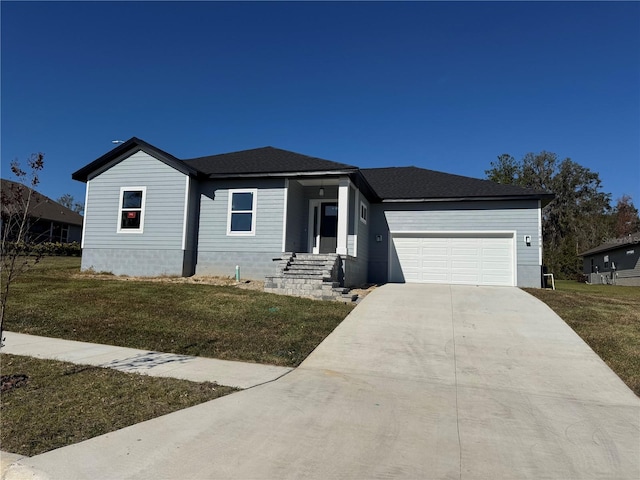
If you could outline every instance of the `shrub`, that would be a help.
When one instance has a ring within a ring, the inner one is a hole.
[[[77,242],[66,243],[54,242],[46,242],[30,245],[23,242],[12,242],[6,245],[9,249],[17,251],[20,254],[28,254],[36,256],[81,256],[81,245]]]

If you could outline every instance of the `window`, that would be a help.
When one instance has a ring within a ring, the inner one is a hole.
[[[119,221],[118,226],[118,232],[142,233],[144,221],[144,211],[146,192],[146,187],[122,187],[120,193]]]
[[[227,235],[255,235],[256,210],[256,204],[257,190],[253,189],[243,190],[237,189],[235,190],[229,190],[228,222]]]
[[[338,215],[338,206],[333,204],[327,204],[329,205],[324,205],[324,215],[327,217],[337,217]]]
[[[609,256],[607,255],[605,255],[603,261],[604,259],[604,269],[609,268]]]
[[[364,223],[365,225],[367,222],[368,210],[366,205],[362,202],[360,202],[360,221]]]

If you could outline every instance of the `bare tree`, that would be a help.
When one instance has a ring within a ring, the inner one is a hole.
[[[29,227],[33,217],[29,214],[35,206],[34,189],[39,183],[39,176],[44,166],[44,153],[31,154],[27,162],[27,171],[23,170],[18,160],[11,162],[11,171],[19,182],[10,184],[0,192],[1,202],[1,238],[0,253],[2,270],[1,274],[0,303],[0,348],[4,342],[4,322],[7,304],[12,283],[24,273],[40,261],[41,256],[34,248],[35,244],[29,233]]]
[[[631,196],[625,194],[617,200],[617,204],[614,208],[615,234],[618,237],[626,236],[640,231],[640,216],[638,210],[634,205]]]
[[[82,215],[84,210],[84,206],[81,202],[76,202],[74,197],[70,194],[67,193],[58,198],[56,201],[63,206],[68,208],[73,211]]]

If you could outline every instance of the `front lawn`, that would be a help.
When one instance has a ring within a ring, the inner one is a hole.
[[[9,331],[165,352],[296,367],[346,317],[353,307],[339,302],[325,302],[271,294],[228,286],[142,281],[122,281],[108,275],[92,278],[79,275],[80,258],[48,257],[12,285],[5,327]]]
[[[591,285],[570,281],[556,281],[556,290],[526,289],[526,291],[546,303],[580,335],[584,340],[635,393],[640,396],[640,287],[628,287],[613,285]]]
[[[43,360],[30,357],[2,354],[0,358],[3,379],[0,409],[0,449],[27,456],[32,456],[106,433],[231,393],[237,390],[208,382],[198,383],[175,379],[154,377],[89,366],[83,366],[51,360]]]

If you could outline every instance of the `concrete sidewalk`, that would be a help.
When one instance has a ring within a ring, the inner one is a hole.
[[[183,379],[198,382],[210,381],[223,385],[246,389],[272,381],[290,372],[292,368],[198,357],[149,351],[108,345],[96,344],[8,332],[4,332],[6,345],[2,348],[2,353],[31,356],[38,358],[59,360],[74,363],[110,368],[129,373],[139,373],[153,376]]]
[[[640,400],[578,336],[544,304],[517,288],[390,284],[373,290],[295,371],[275,381],[20,461],[23,467],[46,473],[49,480],[248,479],[388,478],[482,480],[544,479],[623,480],[640,478]]]

